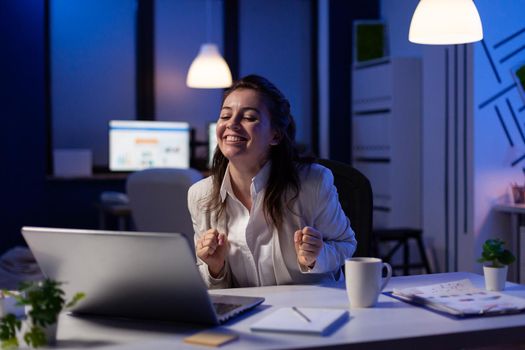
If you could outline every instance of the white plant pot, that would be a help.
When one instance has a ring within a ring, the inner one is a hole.
[[[47,343],[47,345],[56,345],[57,333],[57,322],[55,323],[44,327],[44,333],[46,337]],[[23,334],[24,334],[32,327],[32,323],[30,319],[26,318],[25,322],[23,322],[22,328],[20,334],[21,332],[22,337],[21,337],[23,340]]]
[[[508,265],[500,268],[484,266],[485,287],[489,291],[500,291],[504,290],[505,284],[507,279]]]
[[[50,345],[56,345],[57,337],[57,323],[54,323],[54,324],[46,326],[44,330],[45,334],[46,334],[47,344]]]

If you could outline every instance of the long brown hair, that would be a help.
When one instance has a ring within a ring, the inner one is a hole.
[[[266,219],[278,229],[282,227],[285,205],[291,212],[291,206],[297,197],[301,186],[299,178],[299,167],[312,162],[310,158],[301,158],[295,143],[296,125],[290,111],[290,106],[289,102],[279,89],[268,80],[258,75],[248,75],[236,81],[224,94],[221,105],[230,94],[236,90],[245,89],[253,90],[262,96],[271,118],[271,127],[279,133],[280,141],[277,145],[271,145],[268,158],[271,163],[271,167],[264,197],[264,212]],[[220,190],[229,161],[217,147],[214,154],[211,171],[213,181],[212,192],[206,199],[206,211],[211,212],[216,212],[219,218],[225,210],[225,203],[220,200]]]

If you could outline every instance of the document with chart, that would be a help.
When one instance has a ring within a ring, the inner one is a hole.
[[[525,310],[525,299],[509,295],[502,292],[487,291],[487,290],[475,287],[470,280],[466,279],[445,283],[400,289],[394,289],[390,296],[398,299],[448,314],[461,317],[504,314],[509,313],[517,313]]]

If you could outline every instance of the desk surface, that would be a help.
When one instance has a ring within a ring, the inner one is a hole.
[[[317,307],[347,309],[348,305],[344,284],[338,284],[318,286],[304,285],[233,289],[216,291],[212,293],[264,296],[267,300],[259,308],[218,328],[239,334],[239,339],[220,348],[225,350],[242,349],[331,348],[343,348],[347,349],[362,348],[366,343],[366,349],[420,348],[437,349],[485,346],[496,343],[502,344],[525,343],[525,314],[466,319],[454,319],[381,295],[377,307],[365,309],[350,309],[348,321],[328,337],[304,335],[250,332],[250,325],[274,311],[275,307],[295,305],[299,307]],[[64,314],[60,316],[57,345],[62,349],[97,348],[126,349],[205,349],[205,347],[181,343],[183,338],[196,332],[196,328],[165,323],[89,318],[79,318]],[[478,287],[483,287],[483,276],[469,273],[446,273],[392,278],[386,289],[437,283],[468,278]],[[525,298],[525,286],[508,283],[504,293]]]

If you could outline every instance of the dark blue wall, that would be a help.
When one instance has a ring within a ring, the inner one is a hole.
[[[0,1],[0,65],[2,74],[0,80],[0,113],[3,127],[0,138],[1,160],[0,183],[4,189],[1,201],[0,238],[0,249],[22,242],[18,231],[21,224],[41,222],[44,218],[42,208],[45,202],[46,142],[46,132],[44,66],[44,0]]]
[[[2,190],[0,201],[0,252],[23,242],[20,232],[21,225],[32,225],[94,228],[97,224],[97,212],[95,204],[101,191],[108,190],[123,190],[124,180],[104,181],[62,181],[46,179],[46,169],[48,140],[47,131],[45,64],[45,0],[17,0],[15,1],[0,1],[0,115],[2,127],[0,131],[0,182]]]

